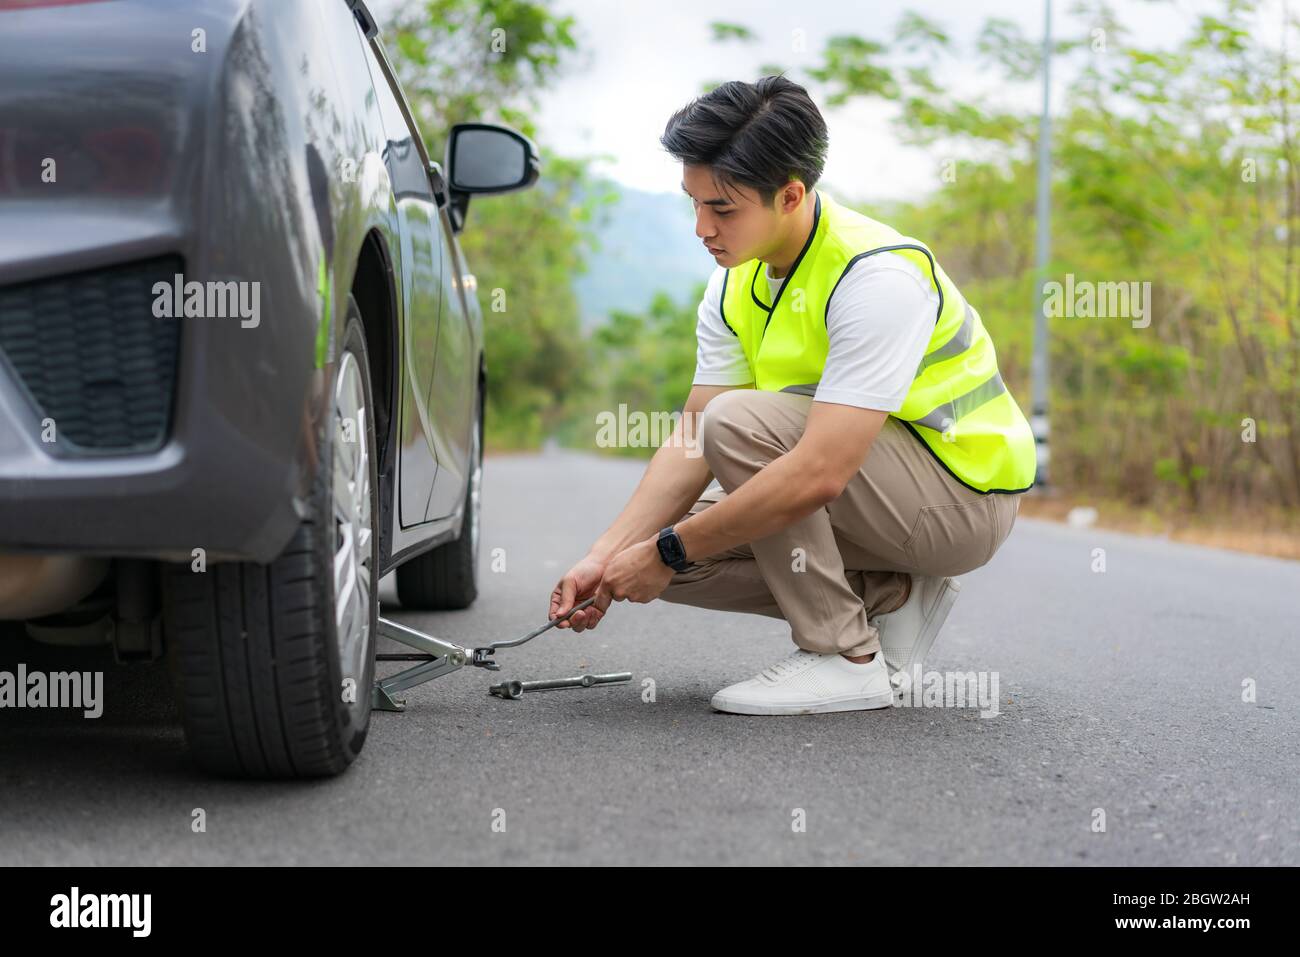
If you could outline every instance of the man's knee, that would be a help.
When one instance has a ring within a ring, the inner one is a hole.
[[[723,392],[710,399],[700,415],[698,428],[700,446],[706,458],[715,453],[721,441],[726,433],[733,432],[744,409],[744,393],[755,391],[737,389]]]
[[[778,393],[754,389],[733,389],[719,394],[710,400],[700,415],[698,436],[701,452],[711,466],[735,448],[737,439],[745,440],[772,423]]]

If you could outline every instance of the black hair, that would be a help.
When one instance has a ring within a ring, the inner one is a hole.
[[[675,159],[689,165],[707,165],[723,183],[744,185],[756,190],[767,205],[792,178],[799,178],[810,192],[822,174],[828,145],[827,129],[822,115],[804,87],[781,75],[768,75],[753,83],[730,80],[691,102],[671,117],[659,142]]]

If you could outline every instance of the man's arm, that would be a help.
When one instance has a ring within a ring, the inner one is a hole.
[[[681,416],[669,439],[656,451],[632,496],[616,520],[591,548],[590,553],[607,560],[629,545],[641,540],[682,517],[697,500],[713,477],[698,445],[698,417],[713,396],[737,387],[693,385]]]
[[[837,498],[865,461],[872,444],[890,413],[877,410],[816,401],[812,403],[804,432],[793,449],[773,460],[720,502],[674,526],[689,561],[696,560],[766,536],[800,520]]]
[[[839,286],[827,312],[829,347],[825,367],[800,441],[792,451],[770,463],[721,502],[675,527],[689,559],[702,557],[769,534],[808,515],[837,497],[863,463],[889,413],[900,408],[915,376],[936,320],[939,298],[928,277],[915,264],[895,253],[885,253],[856,262]]]
[[[698,443],[698,419],[708,402],[725,390],[754,387],[752,370],[739,339],[722,317],[721,301],[727,270],[718,266],[710,276],[697,311],[696,336],[696,370],[680,421],[669,440],[656,452],[631,500],[609,530],[593,545],[590,555],[605,563],[628,546],[656,534],[661,528],[682,518],[712,478]]]
[[[551,596],[550,618],[565,614],[574,603],[594,593],[608,561],[630,544],[643,540],[682,517],[696,501],[713,477],[700,451],[697,438],[699,414],[713,397],[730,389],[750,386],[726,386],[694,385],[689,393],[682,415],[669,439],[656,451],[632,496],[618,517],[591,547],[587,556],[562,579]],[[556,627],[581,631],[594,626],[605,612],[592,606],[577,613]]]
[[[917,265],[894,253],[888,252],[858,260],[843,280],[827,313],[828,351],[825,366],[799,442],[717,503],[675,526],[688,560],[704,558],[740,544],[762,538],[804,518],[836,499],[863,464],[888,415],[902,407],[932,333],[939,301],[937,290]],[[606,564],[594,608],[606,609],[611,600],[649,601],[661,594],[673,575],[660,559],[655,538],[647,538],[625,548]]]

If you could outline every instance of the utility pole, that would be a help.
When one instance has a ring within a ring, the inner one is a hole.
[[[1037,166],[1037,213],[1036,268],[1037,274],[1033,349],[1031,361],[1031,380],[1032,394],[1031,427],[1035,437],[1037,456],[1037,486],[1048,487],[1049,445],[1048,390],[1049,376],[1048,338],[1045,287],[1051,251],[1050,216],[1051,212],[1050,179],[1051,150],[1050,107],[1051,18],[1052,0],[1044,0],[1045,18],[1042,53],[1042,110],[1040,120]]]

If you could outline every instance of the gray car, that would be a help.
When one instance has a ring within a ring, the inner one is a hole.
[[[401,603],[414,608],[464,608],[474,601],[487,363],[475,281],[457,244],[472,194],[507,192],[534,184],[540,163],[533,143],[509,128],[474,122],[452,127],[442,164],[431,161],[368,10],[359,0],[0,0],[0,616],[40,640],[65,644],[111,643],[118,661],[167,659],[191,753],[206,770],[237,776],[292,777],[338,774],[361,752],[370,719],[380,576],[395,567]]]

